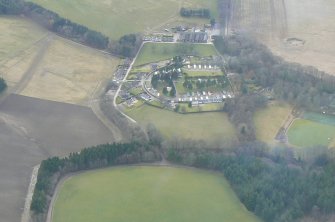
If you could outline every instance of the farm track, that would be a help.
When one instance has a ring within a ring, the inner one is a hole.
[[[30,218],[30,208],[35,187],[37,181],[38,171],[40,167],[40,165],[38,165],[33,168],[33,169],[27,194],[25,201],[24,207],[22,215],[21,222],[29,222]]]
[[[115,141],[115,142],[119,142],[123,139],[122,134],[122,133],[119,128],[114,125],[103,112],[100,107],[100,101],[102,93],[102,91],[106,88],[104,87],[106,83],[102,82],[100,82],[100,83],[96,88],[91,97],[89,100],[89,106],[98,119],[107,127],[112,134]]]

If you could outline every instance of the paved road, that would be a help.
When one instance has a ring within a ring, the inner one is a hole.
[[[116,100],[121,90],[123,83],[126,82],[128,76],[138,56],[142,48],[146,42],[143,42],[140,47],[136,55],[132,61],[126,73],[126,74],[120,84],[114,96],[113,101],[113,105],[116,109],[117,110],[125,117],[133,123],[136,123],[136,121],[121,111],[118,107],[116,103]]]

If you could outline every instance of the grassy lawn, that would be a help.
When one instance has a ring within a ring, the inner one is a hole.
[[[143,89],[141,88],[132,88],[130,91],[131,94],[136,96],[137,95],[143,92]]]
[[[183,86],[184,78],[181,82],[180,80],[176,82],[175,81],[175,85],[176,87],[177,93],[182,95],[187,93],[189,91]],[[190,92],[193,90],[189,90]]]
[[[180,105],[180,112],[183,113],[195,113],[200,112],[217,111],[222,110],[224,105],[223,103],[220,103],[204,104],[196,106],[189,107],[187,103],[183,103],[178,105]]]
[[[31,1],[51,10],[56,12],[62,16],[75,22],[86,26],[92,29],[103,33],[115,40],[126,34],[142,32],[157,28],[167,23],[182,23],[191,19],[184,19],[179,16],[179,11],[181,7],[201,7],[210,8],[214,17],[217,17],[218,13],[217,8],[217,0],[160,0],[156,1],[150,0],[143,0],[139,1],[129,0],[70,0],[31,0]],[[194,22],[200,24],[208,23],[208,20],[202,19],[195,19]]]
[[[314,146],[318,145],[329,146],[335,137],[335,126],[331,125],[328,125],[304,119],[299,119],[294,121],[292,125],[288,131],[288,135],[289,143],[296,146],[303,147],[307,147]]]
[[[318,122],[324,124],[330,125],[334,125],[335,127],[335,116],[328,115],[316,113],[310,112],[305,112],[303,116],[304,118],[309,120]]]
[[[185,70],[185,69],[183,70],[188,77],[210,77],[221,76],[224,74],[220,71],[193,71]]]
[[[160,108],[164,108],[164,106],[161,102],[157,100],[155,100],[148,102],[150,105]]]
[[[170,59],[175,56],[182,55],[206,56],[217,55],[217,54],[213,45],[195,44],[179,43],[175,44],[163,43],[146,43],[143,47],[134,65],[137,66],[153,62],[158,62],[158,61]]]
[[[89,222],[96,221],[105,222],[109,221],[126,222],[155,222],[159,221],[170,222],[184,222],[188,221],[199,222],[207,221],[216,222],[233,222],[237,221],[242,222],[254,222],[259,221],[252,213],[248,212],[240,202],[227,182],[222,175],[199,170],[184,169],[184,168],[144,166],[145,167],[121,167],[87,172],[73,177],[67,180],[62,186],[54,207],[53,222]]]
[[[116,99],[116,104],[121,104],[123,101],[121,97],[119,95]]]
[[[287,104],[283,104],[275,103],[262,110],[257,111],[254,117],[254,121],[256,129],[256,133],[257,139],[258,139],[271,145],[275,142],[274,141],[275,137],[279,130],[283,125],[289,115],[291,111],[291,107]]]
[[[230,123],[226,114],[222,112],[191,114],[179,114],[174,112],[151,107],[147,105],[144,105],[140,107],[126,112],[126,113],[139,122],[145,128],[149,123],[153,123],[167,139],[171,139],[174,137],[186,138],[198,140],[215,141],[219,141],[226,144],[230,144],[232,141],[236,141],[236,134],[234,126]]]

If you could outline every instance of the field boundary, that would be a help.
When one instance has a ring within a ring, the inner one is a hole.
[[[29,222],[30,220],[30,208],[32,200],[32,199],[37,181],[38,172],[40,167],[40,165],[37,165],[33,167],[33,169],[31,177],[30,182],[25,200],[24,208],[23,211],[21,219],[21,222]]]
[[[48,210],[47,214],[47,218],[45,222],[52,222],[53,211],[54,205],[56,201],[59,194],[59,191],[61,187],[65,182],[67,180],[73,177],[84,173],[98,170],[109,169],[128,167],[138,167],[147,166],[160,167],[181,168],[193,170],[198,170],[203,171],[207,173],[216,174],[224,177],[224,175],[223,174],[219,172],[214,170],[204,169],[195,167],[176,164],[171,163],[164,159],[162,161],[151,163],[142,163],[121,165],[104,167],[100,168],[85,170],[83,170],[65,175],[57,184],[54,191]],[[23,222],[25,221],[20,221]]]

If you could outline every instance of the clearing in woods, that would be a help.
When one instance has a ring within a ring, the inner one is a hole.
[[[256,131],[256,135],[259,140],[269,144],[270,145],[274,145],[275,141],[275,138],[280,129],[286,121],[292,110],[292,108],[288,105],[289,104],[277,102],[273,104],[269,104],[267,108],[257,111],[254,116],[254,120]]]
[[[295,146],[302,147],[310,147],[320,145],[328,147],[334,147],[335,133],[335,119],[334,117],[322,114],[311,113],[307,113],[303,115],[303,119],[298,119],[293,122],[287,133],[288,135],[289,143]]]
[[[173,222],[182,222],[189,221],[198,222],[209,221],[213,222],[220,221],[258,222],[260,220],[251,213],[242,205],[229,184],[221,174],[212,173],[207,171],[191,169],[170,167],[144,166],[137,166],[133,167],[119,167],[87,172],[82,174],[76,175],[68,179],[61,185],[54,208],[53,217],[53,222],[68,222],[111,221],[126,222],[133,221],[154,222],[158,221]]]
[[[94,30],[101,32],[115,40],[126,34],[150,31],[157,28],[159,29],[167,23],[186,23],[184,22],[199,24],[209,23],[207,19],[186,19],[179,16],[179,11],[181,7],[203,8],[209,8],[214,18],[218,16],[217,4],[217,0],[161,0],[157,1],[151,0],[143,0],[139,1],[129,0],[97,0],[93,1],[89,0],[56,0],[30,0],[33,2],[53,11],[58,13],[58,14],[75,22],[86,26]]]

